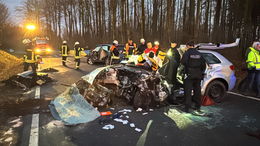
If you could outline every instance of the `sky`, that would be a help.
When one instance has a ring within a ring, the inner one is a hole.
[[[20,21],[18,17],[17,19],[17,15],[15,11],[15,10],[17,6],[21,5],[21,4],[23,0],[0,0],[0,1],[4,2],[9,9],[10,17],[11,20],[15,22]]]

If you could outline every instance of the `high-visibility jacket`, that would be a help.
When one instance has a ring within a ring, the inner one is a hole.
[[[119,51],[117,46],[113,45],[110,47],[110,51],[112,55],[113,56],[119,56]]]
[[[251,50],[248,54],[246,62],[247,62],[247,67],[248,69],[252,69],[255,68],[256,70],[260,70],[260,55],[259,51],[251,47],[250,46],[250,50]]]
[[[81,51],[84,51],[84,49],[79,46],[75,46],[74,49],[74,58],[76,59],[80,59],[81,57]]]
[[[24,61],[27,63],[36,63],[38,60],[39,56],[35,54],[35,52],[31,49],[26,49],[26,54],[24,56]]]
[[[61,55],[64,56],[68,56],[69,52],[69,50],[68,45],[63,44],[61,47]]]
[[[167,53],[167,56],[174,59],[177,63],[180,63],[180,59],[181,57],[178,49],[174,48],[170,48]]]
[[[165,57],[167,54],[167,50],[165,49],[160,49],[159,48],[157,57],[161,59],[163,61]]]
[[[126,55],[133,55],[136,51],[137,47],[135,43],[129,44],[130,43],[126,43],[125,48]]]
[[[137,61],[138,59],[138,65],[143,65],[146,61],[152,69],[153,71],[157,71],[159,66],[158,65],[158,64],[154,59],[149,57],[145,54],[141,54],[143,55],[139,55]]]

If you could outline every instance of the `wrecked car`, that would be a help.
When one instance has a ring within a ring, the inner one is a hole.
[[[91,64],[98,63],[106,63],[104,64],[109,65],[110,63],[110,51],[109,51],[111,46],[113,45],[111,44],[99,44],[101,45],[97,45],[96,48],[91,51],[90,52],[86,57],[87,57],[87,63],[93,65]],[[124,46],[125,45],[119,44],[119,48],[120,54],[123,54]]]
[[[152,72],[146,70],[132,65],[116,65],[114,66],[110,66],[98,68],[87,75],[82,77],[76,84],[79,91],[82,96],[92,105],[96,107],[101,107],[109,105],[115,103],[121,102],[121,101],[131,105],[135,108],[141,107],[147,109],[152,106],[158,106],[164,102],[168,95],[168,91],[166,87],[162,84],[162,80],[159,74]]]

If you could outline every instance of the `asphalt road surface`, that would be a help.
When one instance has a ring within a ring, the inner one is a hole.
[[[0,145],[17,145],[26,146],[30,145],[51,146],[127,146],[143,145],[147,146],[198,145],[236,145],[234,146],[243,145],[260,145],[260,139],[257,138],[260,132],[260,101],[248,98],[238,95],[228,94],[222,103],[213,106],[201,108],[209,115],[201,117],[183,113],[179,110],[179,107],[169,106],[149,110],[148,112],[142,111],[138,112],[133,110],[131,106],[119,107],[110,107],[106,109],[102,109],[102,111],[110,111],[114,113],[124,109],[129,109],[132,111],[126,114],[122,117],[129,122],[128,124],[124,124],[114,121],[107,123],[114,126],[114,129],[106,130],[101,128],[106,125],[98,123],[102,117],[88,123],[72,126],[66,126],[62,123],[53,119],[48,108],[49,101],[61,93],[68,87],[80,79],[80,77],[103,65],[89,65],[83,61],[78,71],[74,69],[73,59],[71,57],[67,67],[60,66],[62,60],[58,57],[45,57],[45,64],[41,65],[42,69],[47,67],[51,67],[59,71],[48,73],[55,81],[38,87],[33,88],[22,95],[17,102],[13,102],[6,104],[0,106]],[[16,92],[16,89],[7,89],[11,92]],[[7,94],[6,96],[13,96],[16,94]],[[135,127],[131,127],[130,123],[133,123]]]

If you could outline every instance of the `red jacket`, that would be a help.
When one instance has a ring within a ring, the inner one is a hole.
[[[153,47],[154,48],[148,48],[143,52],[147,54],[151,52],[155,52],[153,53],[156,54],[158,49]]]

